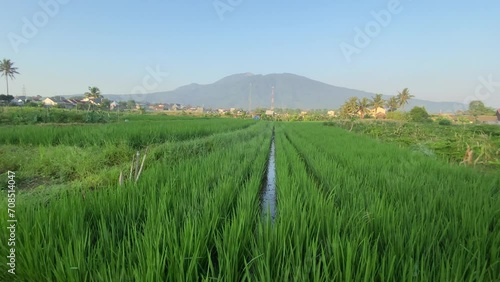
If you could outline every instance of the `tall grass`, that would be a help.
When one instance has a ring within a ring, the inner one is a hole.
[[[146,168],[137,184],[129,183],[121,187],[114,185],[94,191],[66,190],[41,199],[34,194],[21,195],[17,201],[17,211],[19,226],[17,232],[17,279],[21,281],[188,281],[226,277],[231,279],[241,277],[248,253],[247,242],[253,237],[248,237],[248,232],[254,229],[258,207],[258,192],[264,168],[271,131],[267,124],[260,123],[257,130],[252,128],[213,137],[211,151],[192,154],[188,146],[179,145],[176,150],[186,149],[184,158],[171,161],[163,158],[156,159]],[[6,263],[0,266],[0,280],[11,279],[6,270]],[[0,248],[0,253],[7,253],[4,243]],[[2,197],[1,206],[5,208],[6,198]],[[7,234],[3,231],[0,235],[3,242]]]

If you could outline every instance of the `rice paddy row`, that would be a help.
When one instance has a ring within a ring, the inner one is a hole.
[[[119,187],[115,181],[92,191],[82,186],[46,194],[33,191],[18,198],[17,261],[17,278],[21,281],[209,281],[213,280],[230,281],[494,281],[500,279],[500,178],[492,174],[483,174],[470,168],[453,166],[418,153],[317,123],[272,123],[248,121],[200,121],[211,133],[196,133],[196,120],[174,124],[179,135],[151,145],[147,160],[148,165],[137,183],[129,182]],[[277,206],[275,221],[261,214],[259,201],[269,155],[274,125]],[[111,142],[123,142],[130,135],[120,134],[118,128]],[[0,280],[8,279],[5,264],[0,264]],[[153,131],[158,121],[152,120],[145,124]],[[130,165],[127,161],[123,168],[117,163],[114,174]],[[91,140],[80,149],[95,148]],[[6,197],[2,196],[0,207],[5,210]],[[7,245],[0,245],[0,253],[7,253]],[[71,136],[63,140],[70,143],[79,138]],[[1,232],[0,237],[4,243],[8,233]],[[144,139],[150,134],[146,129]]]
[[[19,198],[17,208],[19,227],[17,231],[17,278],[23,281],[125,281],[131,280],[150,281],[191,281],[204,279],[242,277],[248,256],[245,242],[252,239],[248,236],[255,228],[259,211],[259,192],[265,168],[271,133],[270,124],[263,123],[235,132],[214,135],[210,140],[212,149],[202,154],[192,154],[187,150],[184,158],[171,161],[160,157],[146,170],[138,183],[128,183],[120,187],[116,185],[94,191],[68,190],[41,199],[34,193]],[[5,263],[0,268],[0,280],[9,279]],[[7,245],[1,245],[0,252],[7,253]],[[3,242],[7,234],[1,232]],[[6,198],[1,205],[5,209]],[[180,142],[177,149],[183,148]]]
[[[337,128],[326,128],[318,124],[285,124],[277,129],[278,218],[275,229],[267,230],[271,235],[273,254],[280,258],[271,268],[269,279],[302,277],[309,281],[494,281],[500,279],[500,227],[497,222],[500,215],[500,178],[481,174],[477,171],[461,167],[453,167],[420,154],[352,134]]]

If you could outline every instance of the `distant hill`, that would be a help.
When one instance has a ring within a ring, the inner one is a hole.
[[[195,83],[180,87],[171,91],[132,96],[136,101],[156,103],[179,103],[184,105],[203,106],[207,108],[238,108],[249,109],[249,97],[251,94],[252,108],[270,108],[272,87],[275,86],[275,108],[325,109],[337,109],[350,97],[355,96],[360,97],[372,97],[374,93],[334,86],[297,75],[286,73],[282,74],[256,75],[249,73],[228,76],[211,84],[203,85]],[[462,104],[451,102],[436,102],[414,99],[405,108],[410,109],[414,106],[423,106],[431,113],[443,112],[451,112],[466,107]],[[128,100],[131,96],[126,95],[103,95],[111,100]]]

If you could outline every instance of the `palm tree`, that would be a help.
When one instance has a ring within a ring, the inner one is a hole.
[[[85,98],[91,100],[95,99],[103,97],[102,96],[100,90],[98,87],[88,87],[89,91],[84,93]],[[90,111],[91,106],[91,102],[89,100],[89,105],[88,110]]]
[[[399,106],[398,100],[397,97],[393,96],[387,102],[386,100],[386,105],[389,111],[391,112],[396,111]]]
[[[358,99],[357,104],[357,109],[359,113],[361,119],[364,119],[364,116],[368,109],[371,105],[371,103],[369,99],[365,97],[361,99]]]
[[[376,112],[378,108],[384,108],[385,104],[385,100],[382,98],[383,94],[376,94],[372,99],[372,105],[375,112]]]
[[[404,106],[407,104],[410,99],[414,97],[414,95],[411,95],[409,92],[408,88],[406,88],[402,90],[404,91],[398,93],[397,98],[398,102],[398,106],[404,110]]]
[[[102,96],[100,90],[98,87],[89,87],[89,92],[84,93],[84,96],[89,99],[94,99],[103,97]]]
[[[8,78],[14,79],[14,75],[17,74],[19,74],[17,70],[17,67],[13,67],[13,65],[14,63],[9,60],[5,59],[3,59],[0,63],[0,71],[2,76],[5,76],[6,80],[7,91],[7,95],[9,95],[8,82]]]
[[[356,114],[358,107],[357,103],[358,99],[357,97],[352,97],[348,99],[341,108],[341,115],[345,116],[346,117],[351,117]]]

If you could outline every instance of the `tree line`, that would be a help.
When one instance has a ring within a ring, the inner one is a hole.
[[[347,100],[340,108],[340,115],[343,117],[351,117],[359,115],[362,119],[372,109],[377,110],[378,108],[382,108],[386,109],[390,112],[396,111],[401,108],[404,109],[405,105],[415,96],[410,93],[407,87],[395,96],[391,97],[387,100],[383,99],[383,94],[377,94],[370,99],[365,97],[364,98],[352,97]]]

